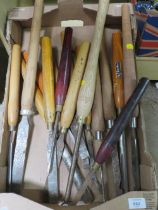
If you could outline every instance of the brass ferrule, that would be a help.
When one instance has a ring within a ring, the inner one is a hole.
[[[56,105],[56,112],[61,112],[62,111],[62,107],[64,106],[61,105]]]
[[[62,127],[61,130],[62,135],[63,134],[66,133],[67,129],[67,128]]]
[[[21,116],[22,115],[26,115],[27,116],[34,115],[35,112],[33,110],[23,109],[20,111]]]

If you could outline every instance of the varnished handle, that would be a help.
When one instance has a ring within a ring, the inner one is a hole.
[[[44,100],[45,114],[45,118],[48,125],[48,127],[53,125],[55,118],[55,105],[54,86],[54,76],[53,63],[52,52],[51,39],[48,37],[42,37],[41,43],[42,49],[42,67],[43,85],[43,92]]]
[[[134,47],[132,37],[132,33],[130,17],[130,9],[128,4],[123,4],[122,9],[122,27],[123,45],[123,58],[124,78],[124,90],[125,102],[126,104],[128,100],[132,94],[135,88],[137,83],[136,74],[136,69],[135,58]],[[138,116],[138,106],[135,111],[134,115]]]
[[[111,73],[109,64],[107,56],[107,52],[105,42],[103,38],[102,42],[100,54],[100,72],[101,84],[102,92],[103,102],[103,106],[104,116],[105,120],[109,120],[113,119],[114,120],[116,116],[115,108],[114,103],[114,99],[112,85]]]
[[[104,27],[106,16],[108,9],[109,4],[109,0],[100,0],[99,3],[98,7],[98,11],[96,21],[95,29],[93,37],[89,55],[87,64],[85,72],[83,79],[83,84],[80,89],[79,95],[77,103],[77,113],[83,121],[88,115],[91,110],[93,102],[95,89],[96,77],[98,61],[99,53],[102,39]]]
[[[29,46],[29,50],[28,52],[29,56],[26,68],[27,68],[26,75],[24,82],[22,93],[22,101],[21,108],[22,106],[21,114],[31,114],[31,111],[33,103],[35,87],[36,74],[38,57],[39,42],[40,36],[41,21],[42,17],[43,9],[43,4],[44,0],[36,0],[35,2],[34,11],[31,29],[30,39]]]
[[[85,67],[87,60],[90,43],[88,42],[83,42],[80,47],[74,69],[72,73],[71,79],[65,102],[64,104],[62,113],[61,118],[61,126],[65,128],[68,128],[70,125],[74,116],[75,112],[77,99],[80,86],[84,85],[84,81],[81,82],[85,68]]]
[[[11,130],[15,129],[15,128],[17,124],[19,112],[19,97],[20,89],[19,91],[20,81],[20,73],[21,53],[21,49],[20,45],[16,44],[14,46],[13,44],[11,59],[11,65],[10,76],[9,93],[8,110],[8,123],[10,127]]]
[[[85,122],[86,126],[90,127],[92,122],[92,112],[90,112],[86,118]]]
[[[96,87],[95,92],[94,101],[92,109],[92,130],[95,131],[103,131],[105,130],[105,126],[103,112],[103,108],[102,95],[101,86],[99,70],[98,69],[97,76]]]
[[[123,70],[123,54],[121,38],[121,32],[114,32],[112,35],[112,48],[113,52],[112,57],[112,70],[113,86],[114,96],[116,108],[120,110],[123,108],[124,104],[124,87]]]

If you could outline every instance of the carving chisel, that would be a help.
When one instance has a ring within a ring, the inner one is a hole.
[[[121,42],[121,32],[116,32],[112,34],[112,52],[113,50],[112,58],[112,72],[113,88],[115,105],[119,115],[124,105],[124,89],[123,70],[123,54]],[[121,187],[124,193],[128,192],[128,170],[127,163],[126,146],[125,133],[123,132],[120,137],[119,144],[119,157],[120,161],[121,177]]]
[[[82,195],[87,187],[87,186],[91,179],[93,183],[93,174],[97,172],[102,164],[107,161],[109,157],[110,157],[113,150],[116,146],[119,140],[119,138],[121,134],[125,129],[132,115],[135,108],[139,102],[144,93],[146,89],[149,84],[149,80],[145,78],[142,78],[139,82],[136,88],[126,104],[123,108],[120,114],[116,120],[115,121],[113,126],[107,135],[100,147],[97,153],[95,160],[95,164],[92,166],[91,171],[87,176],[84,183],[83,184],[79,191],[78,191],[76,196],[75,199],[76,202],[80,200]]]
[[[29,121],[30,115],[34,114],[33,113],[32,109],[34,96],[35,86],[36,74],[37,66],[38,54],[39,42],[40,34],[41,22],[43,10],[43,0],[36,0],[35,3],[33,18],[32,22],[30,38],[29,47],[29,56],[27,65],[26,69],[26,76],[25,78],[22,92],[21,111],[22,118],[20,123],[19,123],[17,136],[15,150],[13,162],[12,181],[14,189],[15,192],[20,193],[23,182],[24,173],[25,169],[26,161],[27,150],[29,135]]]
[[[92,129],[94,133],[94,139],[95,139],[93,144],[96,152],[98,150],[96,148],[100,146],[103,139],[105,128],[104,118],[103,113],[103,106],[102,97],[101,86],[99,70],[98,70],[97,74],[96,87],[95,92],[94,101],[92,109]],[[101,179],[102,188],[103,200],[105,203],[106,199],[105,182],[105,168],[103,164],[100,171]]]
[[[132,31],[130,17],[130,9],[128,4],[123,4],[122,9],[122,27],[123,47],[123,56],[124,80],[124,90],[125,102],[126,104],[128,100],[137,84],[136,73],[135,53],[134,48],[132,37]],[[137,106],[133,114],[131,122],[131,127],[132,143],[131,141],[132,147],[132,167],[134,183],[135,185],[134,190],[140,190],[140,180],[139,165],[138,142],[136,134],[137,122],[136,118],[138,117],[139,111],[138,107]]]
[[[9,92],[8,111],[8,123],[10,132],[9,143],[9,148],[8,167],[8,189],[9,193],[11,191],[12,177],[12,170],[13,156],[15,143],[16,127],[18,122],[19,108],[19,99],[20,89],[19,91],[20,85],[20,67],[21,59],[20,61],[21,55],[21,49],[20,45],[16,44],[14,44],[12,49],[11,62],[10,79],[9,88]]]
[[[71,64],[71,53],[72,35],[73,31],[72,28],[68,27],[69,28],[65,28],[65,33],[62,50],[60,61],[59,69],[58,72],[58,76],[56,84],[55,93],[55,94],[56,114],[54,126],[53,137],[50,150],[50,163],[48,166],[48,173],[50,170],[51,164],[53,164],[54,154],[55,149],[57,140],[57,136],[58,126],[60,118],[60,116],[64,103],[68,88],[70,78]]]
[[[108,8],[109,2],[108,0],[100,0],[99,2],[97,15],[95,29],[90,50],[88,59],[83,79],[78,98],[77,103],[78,127],[78,133],[74,148],[73,154],[73,158],[68,180],[65,196],[65,202],[68,202],[70,197],[73,180],[74,173],[77,160],[78,153],[83,126],[84,122],[86,118],[90,112],[92,107],[94,97],[95,87],[97,69],[100,47],[103,34],[103,32],[106,16]]]
[[[101,84],[102,90],[103,104],[103,108],[104,118],[106,122],[108,131],[112,128],[114,121],[114,120],[116,117],[116,113],[114,103],[113,90],[112,85],[112,81],[110,71],[111,73],[107,55],[107,52],[105,48],[106,45],[104,40],[103,38],[100,54],[100,66]],[[109,160],[106,167],[112,170],[114,182],[115,187],[116,191],[116,196],[120,194],[120,186],[121,178],[119,160],[117,148],[115,148],[112,153],[110,162]],[[111,187],[110,183],[108,183],[109,191],[109,196],[111,193]]]

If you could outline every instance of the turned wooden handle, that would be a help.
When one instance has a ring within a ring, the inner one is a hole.
[[[92,109],[92,130],[95,131],[104,131],[105,129],[104,117],[103,112],[103,108],[102,95],[101,86],[99,70],[98,70],[97,74],[96,87],[95,92],[94,101]]]
[[[112,71],[113,87],[115,103],[116,108],[118,109],[122,109],[124,105],[124,86],[123,69],[123,54],[121,38],[121,32],[114,32],[112,35],[112,53],[113,51],[112,58]]]
[[[130,9],[128,4],[123,4],[122,9],[122,27],[123,45],[123,58],[124,78],[124,90],[125,102],[126,104],[128,100],[132,94],[136,86],[137,82],[136,75],[136,71],[135,56],[134,47],[132,37],[132,33],[130,17]],[[135,111],[134,115],[138,116],[138,106]]]
[[[42,93],[40,89],[39,89],[37,85],[36,84],[35,97],[35,105],[38,112],[42,118],[44,120],[45,120],[44,115],[44,106]],[[21,71],[23,79],[25,79],[26,71],[26,64],[24,60],[22,60],[21,67]]]
[[[37,68],[38,54],[39,44],[40,34],[41,22],[43,10],[43,4],[44,0],[36,0],[35,2],[34,11],[31,29],[30,40],[29,45],[29,49],[28,53],[29,55],[27,64],[26,68],[27,68],[26,72],[26,76],[24,82],[22,93],[22,105],[21,103],[22,110],[22,114],[26,113],[29,114],[32,108],[34,96],[35,86],[36,74]]]
[[[83,79],[83,84],[80,89],[79,95],[77,103],[77,115],[84,119],[86,118],[91,110],[93,102],[95,89],[96,77],[98,61],[99,53],[102,39],[105,21],[107,12],[108,12],[109,0],[100,0],[99,3],[98,7],[98,11],[96,21],[95,29],[93,37],[89,55],[87,64],[85,72]]]
[[[8,110],[8,123],[10,127],[10,129],[14,129],[16,127],[18,119],[19,111],[19,97],[20,89],[19,91],[20,81],[20,75],[21,51],[21,46],[17,44],[15,44],[12,49],[11,62],[10,80],[9,89],[9,93]]]
[[[54,84],[55,80],[54,76],[53,63],[52,52],[51,39],[48,37],[42,37],[41,43],[42,51],[42,67],[43,85],[43,94],[44,100],[45,114],[45,118],[48,125],[51,125],[53,122],[54,124],[55,116],[55,103],[54,88]]]
[[[109,120],[113,119],[114,120],[116,116],[115,108],[114,103],[114,99],[112,85],[112,81],[111,77],[110,68],[107,56],[107,53],[105,47],[105,42],[103,38],[102,42],[100,54],[100,74],[101,82],[103,106],[104,118],[105,120]]]
[[[65,128],[68,128],[70,125],[73,119],[75,112],[77,99],[80,86],[84,85],[84,81],[81,81],[82,79],[86,64],[88,55],[90,43],[88,42],[83,42],[80,47],[77,57],[74,69],[72,73],[71,79],[67,94],[65,102],[63,108],[61,116],[61,126]]]
[[[85,123],[87,126],[91,126],[92,118],[92,112],[90,112],[86,118]]]
[[[41,92],[43,91],[43,84],[42,73],[39,71],[37,71],[37,75],[36,80],[37,83],[39,88],[40,88]],[[28,61],[28,52],[26,51],[23,52],[23,57],[26,64]]]

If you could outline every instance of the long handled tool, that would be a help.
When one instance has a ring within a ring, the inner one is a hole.
[[[103,32],[106,16],[108,8],[109,2],[108,0],[100,0],[99,3],[98,11],[97,16],[95,29],[92,42],[90,51],[85,72],[80,90],[78,99],[77,104],[78,124],[79,125],[78,129],[78,133],[74,148],[73,157],[72,163],[69,175],[68,180],[65,197],[65,202],[68,202],[70,197],[74,174],[78,151],[80,143],[80,139],[82,132],[83,125],[86,118],[90,112],[92,107],[95,89],[96,76],[97,70],[98,60],[100,48]]]
[[[137,81],[136,76],[136,68],[133,42],[132,39],[132,33],[130,17],[130,9],[128,5],[129,4],[123,4],[122,9],[122,25],[123,45],[123,54],[124,60],[123,59],[124,76],[124,90],[125,102],[126,104],[133,91],[136,86]],[[133,190],[140,190],[140,181],[139,166],[138,141],[136,135],[136,128],[137,126],[136,119],[138,116],[139,110],[137,106],[133,114],[131,123],[131,127],[132,143],[131,141],[132,147],[132,168],[134,181],[135,185],[135,189]]]
[[[116,32],[112,34],[112,50],[113,48],[112,71],[113,85],[114,97],[115,105],[117,109],[119,115],[124,105],[124,89],[123,70],[123,53],[121,43],[121,32]],[[126,146],[125,133],[123,132],[120,137],[119,146],[120,165],[121,173],[121,187],[124,193],[128,192],[128,178],[127,163]]]
[[[116,117],[116,113],[114,103],[113,90],[112,85],[112,81],[110,73],[110,67],[108,61],[106,48],[105,50],[105,42],[103,38],[102,42],[102,45],[100,55],[100,66],[101,82],[102,90],[103,104],[104,118],[106,122],[108,133],[111,128],[112,128],[114,121],[114,120]],[[115,192],[116,196],[120,194],[120,185],[121,181],[120,166],[119,161],[118,152],[117,148],[115,148],[112,153],[111,158],[111,162],[110,160],[107,164],[107,169],[108,167],[113,174],[114,183],[116,191]],[[108,183],[109,189],[109,193],[110,195],[111,185],[110,187]],[[112,166],[112,170],[111,168]]]
[[[10,131],[9,144],[9,148],[8,167],[8,191],[11,191],[12,177],[12,167],[13,159],[14,147],[16,131],[16,127],[18,122],[19,108],[19,97],[20,89],[19,91],[20,83],[20,65],[21,61],[20,58],[21,53],[21,49],[20,45],[16,44],[14,44],[12,50],[11,66],[10,79],[9,93],[8,110],[8,122]]]
[[[94,143],[94,147],[99,147],[101,145],[103,138],[105,129],[105,125],[103,113],[103,108],[102,95],[101,88],[100,75],[98,70],[97,75],[96,88],[95,92],[94,101],[92,109],[92,129],[94,132],[95,139],[93,145]],[[103,200],[105,203],[106,199],[105,182],[105,169],[104,165],[102,165],[100,174],[101,174],[102,192],[103,196]]]
[[[135,108],[139,102],[146,89],[149,84],[149,80],[145,78],[142,78],[139,82],[136,88],[133,93],[129,99],[127,103],[123,108],[120,114],[116,120],[115,121],[113,126],[107,135],[103,142],[98,151],[95,159],[95,163],[92,168],[90,173],[89,174],[86,178],[85,181],[79,191],[78,191],[76,196],[75,199],[76,202],[80,200],[81,197],[85,191],[89,182],[89,180],[93,178],[93,174],[97,172],[102,164],[106,161],[107,161],[109,157],[110,157],[113,150],[116,146],[119,140],[119,138],[121,134],[125,129]]]
[[[36,0],[35,5],[32,23],[30,40],[29,47],[29,56],[27,66],[26,76],[24,82],[22,94],[21,109],[22,120],[19,124],[18,129],[15,151],[14,155],[13,166],[12,181],[14,189],[17,193],[20,192],[23,181],[24,174],[26,162],[27,147],[28,143],[29,133],[29,117],[33,114],[32,109],[35,87],[36,74],[38,55],[39,42],[40,34],[41,22],[43,10],[43,0]]]

